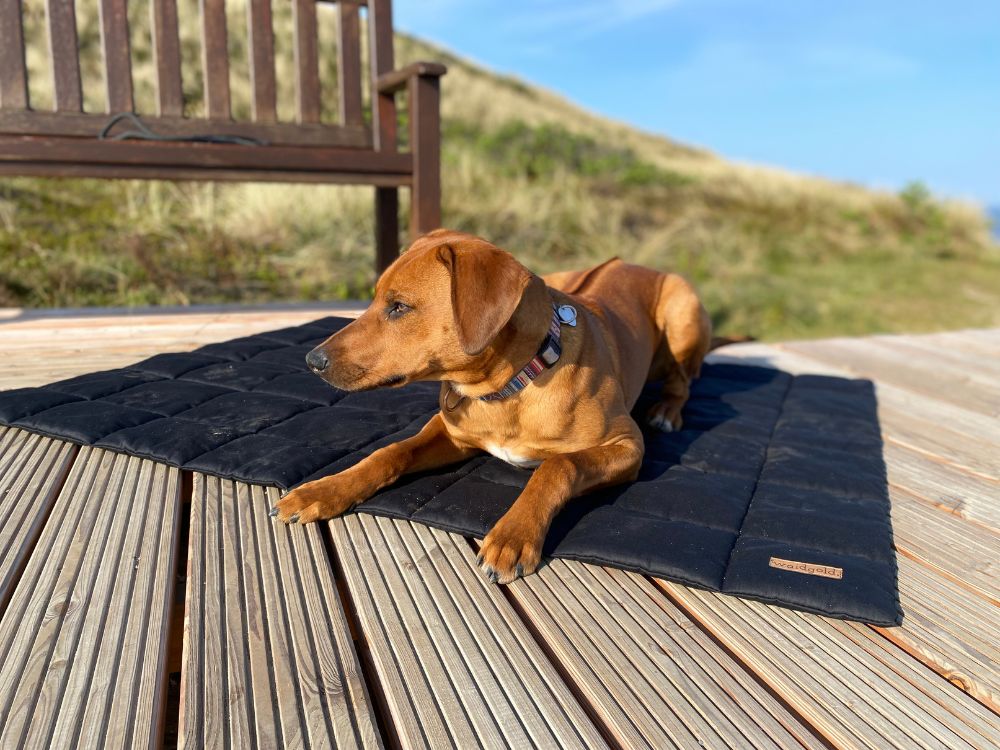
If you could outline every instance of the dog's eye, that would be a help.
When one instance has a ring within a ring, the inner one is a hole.
[[[396,319],[400,317],[411,310],[413,309],[404,303],[397,301],[389,304],[386,310],[387,317],[391,320]]]

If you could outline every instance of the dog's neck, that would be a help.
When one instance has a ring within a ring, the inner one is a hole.
[[[499,391],[537,354],[540,345],[547,335],[552,321],[553,292],[537,277],[526,290],[519,305],[508,323],[493,342],[477,359],[474,366],[450,375],[451,389],[461,396],[475,398]]]

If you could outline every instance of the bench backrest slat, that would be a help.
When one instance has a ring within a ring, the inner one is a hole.
[[[273,123],[277,121],[274,40],[271,6],[271,0],[248,0],[248,26],[249,60],[252,95],[252,115],[255,122]]]
[[[231,105],[229,81],[229,58],[227,44],[227,24],[224,0],[200,0],[200,9],[202,25],[202,51],[204,82],[205,110],[210,119],[227,120],[231,115]]]
[[[339,6],[340,43],[339,48],[339,84],[341,124],[349,126],[359,126],[363,124],[361,83],[360,27],[358,7],[354,4],[341,2]]]
[[[75,8],[73,0],[47,0],[46,4],[50,57],[52,65],[55,100],[56,111],[75,112],[82,112],[82,93]]]
[[[156,67],[157,111],[158,116],[179,117],[183,114],[183,98],[180,49],[176,0],[154,0],[150,5],[153,53]]]
[[[296,79],[296,115],[299,123],[319,123],[321,115],[321,102],[318,51],[316,0],[294,0],[292,7],[294,18],[294,44]]]
[[[25,109],[28,105],[28,96],[21,0],[0,0],[0,109]]]
[[[102,45],[104,58],[107,112],[131,111],[134,107],[129,32],[127,13],[127,0],[101,0],[100,8]]]
[[[368,4],[369,52],[372,80],[377,80],[379,76],[392,71],[394,67],[393,50],[393,35],[390,0],[371,0]],[[381,150],[394,150],[396,146],[396,112],[394,95],[372,91],[372,110],[373,134],[376,147]]]

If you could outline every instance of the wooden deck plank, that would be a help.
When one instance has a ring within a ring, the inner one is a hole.
[[[89,448],[82,448],[0,624],[0,728],[0,746],[49,748],[55,737],[79,736],[98,739],[92,746],[149,747],[159,744],[162,710],[165,703],[165,660],[178,520],[179,472],[163,465]]]
[[[950,693],[937,689],[948,684],[929,670],[911,671],[912,659],[902,650],[884,651],[876,659],[869,650],[857,648],[854,640],[845,637],[829,620],[660,581],[664,591],[760,676],[770,687],[811,722],[835,746],[881,748],[989,747],[1000,740],[1000,730],[995,716],[962,691],[952,687]],[[842,627],[864,630],[862,625],[843,623]],[[899,680],[899,673],[906,673],[910,679]]]
[[[892,487],[890,493],[892,504],[892,519],[898,551],[932,569],[937,573],[957,583],[995,605],[1000,606],[1000,556],[996,553],[1000,545],[1000,537],[986,529],[966,522],[956,516],[944,513],[930,513],[925,501],[905,490]]]
[[[929,503],[962,517],[988,527],[996,532],[1000,532],[1000,503],[996,502],[1000,494],[1000,481],[985,478],[966,472],[942,462],[936,461],[887,441],[884,451],[889,482],[920,497]]]
[[[553,559],[535,575],[517,581],[508,588],[540,635],[611,730],[617,742],[627,747],[705,746],[712,747],[821,747],[813,733],[746,673],[744,669],[700,631],[694,623],[669,602],[646,579],[626,572]]]
[[[277,491],[196,474],[192,499],[180,725],[181,747],[200,748],[208,746],[381,747],[381,740],[318,527],[276,525],[266,514],[278,497]]]
[[[605,745],[599,733],[528,633],[500,591],[477,572],[472,551],[462,538],[407,522],[358,514],[331,521],[329,526],[354,605],[403,747],[480,746],[597,747]]]
[[[992,604],[969,596],[926,568],[903,556],[899,561],[899,577],[900,599],[905,615],[902,627],[879,629],[886,637],[995,711],[1000,711],[1000,611]]]
[[[64,442],[52,440],[12,428],[0,427],[0,516],[3,520],[0,530],[0,614],[4,610],[37,539],[76,454],[76,448]]]

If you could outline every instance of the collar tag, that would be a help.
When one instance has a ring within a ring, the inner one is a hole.
[[[567,305],[562,305],[557,308],[556,313],[561,323],[574,327],[576,326],[577,312],[573,306]]]

